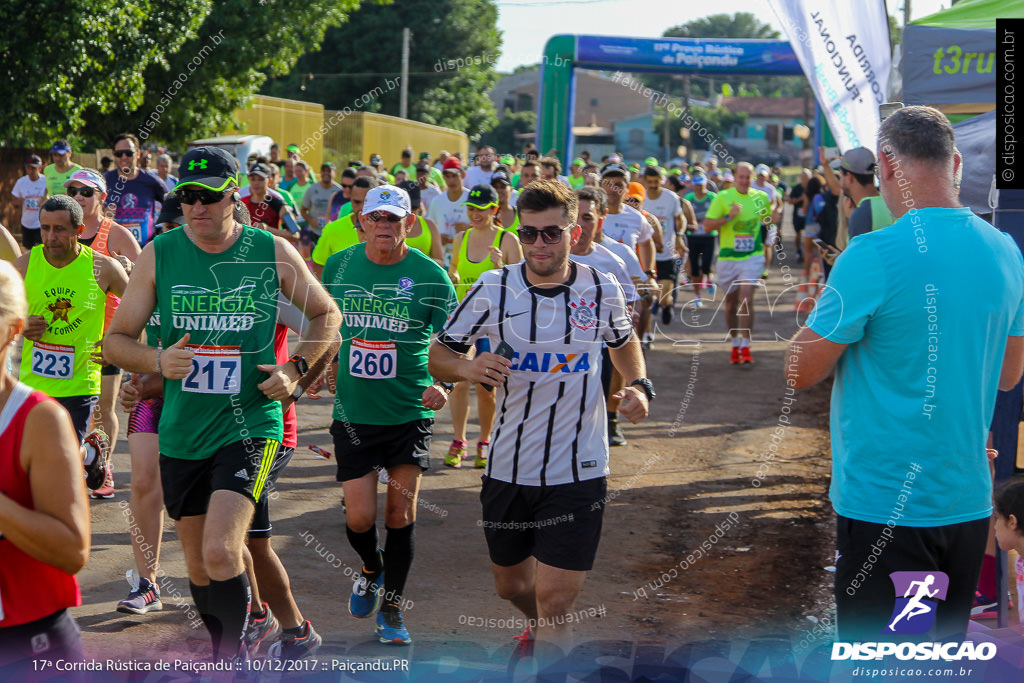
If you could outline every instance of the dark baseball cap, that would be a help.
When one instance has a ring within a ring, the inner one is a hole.
[[[876,166],[876,160],[874,155],[869,148],[862,147],[858,147],[850,150],[842,155],[839,167],[851,173],[859,175],[869,175],[874,173]]]
[[[25,165],[32,166],[38,166],[42,165],[42,161],[40,157],[36,155],[32,154],[27,157],[25,161]]]
[[[171,192],[166,194],[162,202],[161,210],[156,220],[157,225],[162,225],[168,223],[173,223],[178,225],[182,225],[186,223],[183,213],[180,201],[174,192]]]
[[[397,187],[406,191],[409,196],[412,208],[415,209],[421,205],[421,191],[417,182],[408,180],[397,184]]]
[[[467,201],[463,204],[476,208],[485,209],[491,206],[497,206],[499,202],[497,194],[493,187],[488,184],[478,184],[471,189]]]
[[[256,164],[248,171],[248,175],[256,175],[260,176],[264,178],[269,178],[270,174],[270,169],[262,164]]]
[[[503,183],[508,185],[512,185],[511,184],[509,177],[504,171],[495,171],[491,177],[491,184],[492,186],[497,183]]]
[[[50,154],[61,154],[66,153],[71,151],[71,146],[65,139],[59,139],[54,142],[50,149]]]
[[[215,191],[221,191],[227,188],[230,183],[238,183],[235,158],[222,148],[211,146],[199,146],[191,149],[180,159],[179,166],[180,179],[175,189],[190,185],[197,185]]]

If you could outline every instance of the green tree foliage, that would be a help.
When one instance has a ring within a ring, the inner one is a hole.
[[[177,50],[194,34],[213,5],[212,0],[162,0],[158,2],[114,0],[39,0],[35,2],[0,2],[0,24],[6,27],[0,46],[3,57],[0,67],[0,96],[6,105],[0,109],[0,141],[15,145],[48,145],[58,136],[84,141],[96,120],[119,110],[133,110],[142,105],[148,84],[144,75],[149,68],[166,65],[166,55]]]
[[[690,119],[678,114],[682,109],[682,102],[677,102],[671,108],[669,115],[669,142],[672,149],[681,144],[696,150],[709,150],[709,140],[725,142],[729,137],[734,126],[745,124],[748,115],[744,112],[732,112],[723,107],[715,107],[689,106]],[[653,119],[653,130],[662,140],[666,111],[666,107],[657,107]],[[691,120],[697,123],[699,134],[688,125]],[[680,131],[684,128],[689,129],[689,137],[685,139]],[[702,133],[706,130],[708,135]]]
[[[528,110],[514,113],[510,110],[506,109],[502,118],[496,126],[481,137],[480,143],[493,147],[501,153],[510,153],[520,149],[525,141],[515,138],[516,134],[525,133],[531,133],[535,131],[537,122],[536,112]]]
[[[328,29],[345,21],[346,14],[359,7],[359,0],[216,0],[211,11],[188,41],[162,64],[155,64],[146,70],[146,94],[142,105],[131,111],[126,108],[96,124],[102,140],[108,140],[121,129],[146,133],[152,123],[151,137],[161,140],[179,142],[220,133],[233,126],[233,111],[245,105],[267,78],[287,73],[303,53],[318,48]]]
[[[264,94],[321,102],[329,109],[350,108],[398,116],[400,100],[397,76],[401,70],[402,27],[411,29],[408,94],[408,114],[411,119],[460,130],[474,139],[497,123],[493,106],[487,95],[497,79],[494,67],[500,56],[501,37],[497,29],[497,6],[492,0],[469,2],[462,0],[403,0],[393,5],[365,4],[340,27],[329,29],[320,50],[303,56],[289,75],[269,81],[263,89]],[[359,103],[360,97],[377,89],[385,89],[384,94],[369,103]]]
[[[79,147],[108,145],[113,135],[126,130],[148,139],[178,144],[194,138],[221,132],[232,125],[232,115],[269,77],[287,73],[304,51],[317,48],[327,28],[340,24],[360,0],[118,0],[41,0],[31,3],[0,3],[0,21],[9,28],[3,39],[3,81],[0,90],[9,104],[0,114],[0,140],[18,144],[48,145],[55,136],[66,137]]]
[[[754,39],[773,40],[784,39],[781,33],[758,19],[753,13],[739,12],[732,15],[723,13],[706,16],[669,28],[662,35],[666,37],[727,39]],[[713,79],[695,75],[691,79],[690,97],[709,100],[719,89],[723,82],[728,82],[736,93],[749,96],[780,96],[803,97],[803,85],[806,79],[802,76],[717,76]],[[642,77],[649,86],[672,95],[682,95],[682,86],[678,79],[664,74],[649,74]]]

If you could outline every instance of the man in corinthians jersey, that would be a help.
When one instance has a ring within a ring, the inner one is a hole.
[[[215,658],[228,659],[237,655],[248,613],[250,587],[243,565],[244,540],[255,506],[273,485],[269,478],[282,438],[282,403],[290,404],[321,371],[337,346],[333,344],[340,322],[340,312],[287,241],[258,229],[236,223],[232,214],[239,202],[234,158],[216,147],[195,147],[180,160],[181,179],[176,188],[187,224],[161,235],[143,249],[122,302],[110,326],[104,350],[106,360],[133,372],[158,373],[164,377],[164,405],[159,426],[160,469],[165,504],[182,540],[194,601],[211,635]],[[302,311],[310,323],[303,341],[288,363],[276,365],[273,342],[279,291]],[[137,341],[155,308],[160,309],[160,349]]]
[[[607,423],[600,379],[602,344],[608,347],[612,363],[625,379],[626,387],[618,393],[621,414],[635,424],[646,417],[653,393],[639,344],[627,315],[622,287],[595,268],[569,260],[570,249],[580,237],[577,195],[561,182],[540,180],[524,189],[517,202],[525,261],[483,274],[450,318],[430,351],[430,375],[445,381],[468,380],[496,387],[499,410],[491,438],[491,451],[481,492],[482,519],[498,593],[539,626],[520,635],[516,654],[529,654],[535,639],[569,652],[573,626],[565,616],[571,613],[587,572],[592,568],[600,536],[608,470]],[[477,339],[485,337],[496,352],[504,341],[516,352],[510,360],[494,353],[480,353],[471,361],[464,355]]]

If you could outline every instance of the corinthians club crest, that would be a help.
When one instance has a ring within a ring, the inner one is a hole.
[[[588,302],[585,298],[581,297],[579,302],[570,302],[571,311],[569,315],[570,321],[573,326],[582,331],[586,331],[595,327],[597,323],[597,319],[594,313],[596,302]]]

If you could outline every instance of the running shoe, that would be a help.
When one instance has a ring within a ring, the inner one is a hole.
[[[411,636],[405,626],[401,612],[397,605],[385,604],[377,615],[376,633],[381,643],[403,645],[409,645],[412,641]]]
[[[114,498],[115,492],[112,468],[108,460],[104,470],[104,477],[102,482],[102,486],[94,490],[90,491],[90,496],[94,499],[109,499]]]
[[[696,296],[692,302],[693,308],[697,309],[701,309],[703,306],[702,299],[700,296]]]
[[[162,610],[159,586],[144,577],[140,578],[136,570],[132,569],[126,572],[126,579],[132,588],[127,598],[118,603],[116,612],[141,615],[151,611],[158,611]]]
[[[454,468],[460,468],[462,459],[466,456],[467,449],[465,441],[459,440],[453,440],[450,446],[448,454],[444,457],[444,465]]]
[[[315,655],[322,642],[321,636],[315,630],[307,619],[302,625],[306,631],[306,635],[301,637],[286,633],[282,634],[282,639],[270,646],[268,652],[268,658],[276,660],[285,660],[294,661]]]
[[[752,365],[754,361],[751,354],[750,347],[743,347],[740,351],[740,361],[745,365]]]
[[[511,654],[507,670],[508,673],[513,673],[518,664],[522,661],[532,656],[534,649],[535,637],[529,626],[522,634],[514,637],[516,644]]]
[[[477,454],[474,463],[475,468],[486,468],[489,451],[490,441],[478,441],[477,446]]]
[[[976,591],[971,611],[971,619],[982,619],[995,618],[997,614],[998,603],[996,599],[987,597],[979,591]]]
[[[356,618],[366,618],[372,615],[380,605],[381,596],[384,574],[383,569],[376,573],[369,573],[363,568],[362,572],[355,580],[349,602],[349,613]],[[383,562],[382,550],[378,549],[382,566]]]
[[[730,364],[740,364],[740,347],[734,346],[731,351]]]
[[[280,633],[281,629],[278,621],[271,611],[267,603],[262,602],[263,618],[255,618],[250,610],[249,620],[243,638],[243,643],[251,658],[255,658],[262,643],[271,640]]]
[[[511,657],[515,659],[521,659],[532,656],[535,642],[535,637],[530,627],[527,627],[524,633],[513,638],[517,641]]]
[[[88,489],[93,490],[101,488],[105,482],[109,465],[109,438],[102,429],[94,429],[84,439],[82,443],[94,449],[95,455],[92,463],[85,466],[86,481]]]
[[[609,446],[623,446],[627,444],[627,441],[622,431],[617,419],[609,419],[608,424],[608,428]]]
[[[673,317],[673,310],[671,305],[667,305],[662,307],[661,315],[663,324],[668,325],[672,323]]]

